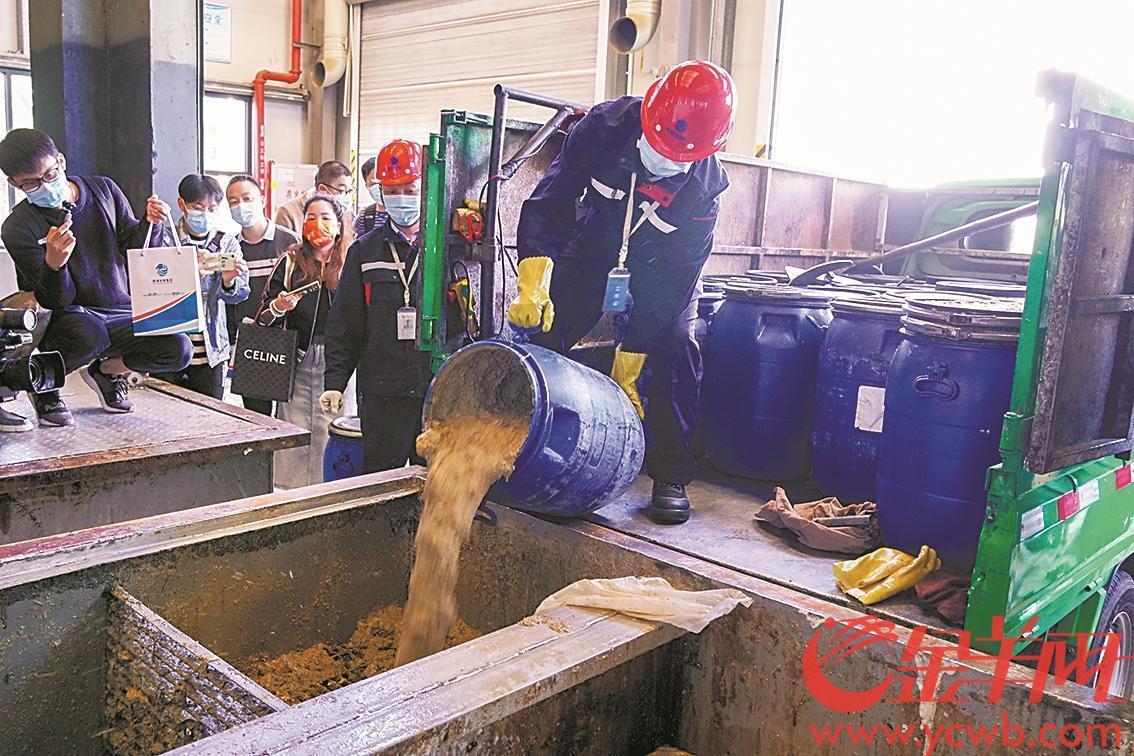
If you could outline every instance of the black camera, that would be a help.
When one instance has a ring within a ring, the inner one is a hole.
[[[61,387],[65,381],[66,371],[61,355],[57,352],[31,353],[35,346],[33,332],[39,323],[36,310],[17,308],[0,308],[0,399],[11,398],[17,392],[43,393]]]

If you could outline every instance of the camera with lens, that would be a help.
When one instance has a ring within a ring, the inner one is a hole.
[[[0,401],[13,398],[19,392],[43,393],[61,387],[65,380],[66,371],[61,355],[55,351],[32,354],[35,340],[33,333],[38,326],[38,316],[35,310],[19,308],[0,308]]]

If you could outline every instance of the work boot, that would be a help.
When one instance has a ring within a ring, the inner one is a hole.
[[[0,433],[7,432],[25,432],[33,430],[33,425],[24,417],[15,413],[0,408]]]
[[[685,522],[690,518],[691,506],[684,485],[654,481],[650,505],[645,510],[646,515],[654,522],[660,524],[680,524]]]
[[[29,393],[40,427],[59,427],[70,426],[74,424],[73,416],[57,390],[40,393]]]
[[[113,376],[102,373],[99,369],[99,362],[95,362],[79,371],[83,381],[97,393],[103,410],[110,413],[128,413],[133,410],[133,406],[128,397],[128,382],[125,376]]]

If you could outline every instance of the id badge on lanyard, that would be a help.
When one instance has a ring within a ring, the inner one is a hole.
[[[388,241],[388,245],[402,283],[404,292],[404,306],[398,309],[396,316],[396,338],[400,341],[411,341],[416,339],[417,333],[417,310],[410,305],[410,284],[416,272],[420,258],[420,253],[416,258],[407,277],[404,266],[398,254],[395,245]]]
[[[627,199],[627,208],[624,225],[622,245],[619,254],[617,267],[609,271],[603,302],[603,311],[614,313],[625,312],[629,306],[630,296],[630,272],[626,265],[630,238],[656,211],[660,203],[656,201],[644,210],[637,224],[631,226],[637,176],[636,172],[632,173]]]

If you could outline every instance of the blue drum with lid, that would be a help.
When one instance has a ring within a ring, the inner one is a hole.
[[[885,544],[915,555],[923,544],[936,549],[944,565],[964,569],[974,562],[987,504],[986,477],[988,469],[1000,462],[999,443],[1003,421],[1009,405],[1023,299],[978,298],[947,294],[926,294],[908,298],[904,311],[902,340],[895,352],[887,375],[884,418],[877,489],[877,515]]]
[[[744,477],[776,481],[806,478],[809,472],[809,439],[819,352],[832,313],[829,294],[796,287],[734,284],[726,287],[726,299],[715,316],[709,335],[702,392],[704,436],[707,456],[718,469]]]
[[[516,460],[513,474],[491,487],[489,500],[550,516],[569,517],[590,513],[623,494],[638,476],[644,457],[644,434],[638,415],[623,390],[607,376],[540,346],[488,340],[464,347],[452,355],[436,374],[425,398],[424,420],[441,420],[468,410],[530,418],[528,435]]]
[[[361,427],[359,418],[354,416],[347,416],[334,419],[330,424],[328,444],[325,448],[323,464],[323,481],[328,482],[353,477],[361,474],[363,469],[363,448]]]
[[[814,418],[811,431],[812,474],[824,492],[845,502],[874,501],[882,430],[886,379],[891,359],[901,340],[902,300],[887,297],[840,297],[832,301],[833,316],[819,358]]]

